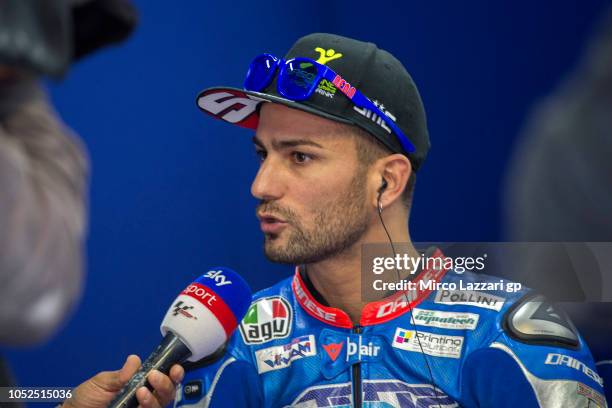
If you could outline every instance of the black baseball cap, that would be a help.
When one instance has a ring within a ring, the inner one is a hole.
[[[298,102],[284,98],[277,91],[276,79],[266,88],[260,92],[228,87],[215,87],[206,89],[197,96],[197,105],[203,111],[217,118],[242,127],[253,129],[257,129],[260,103],[267,101],[281,104],[327,118],[342,123],[356,125],[372,135],[394,153],[401,153],[409,157],[415,172],[420,167],[428,152],[430,145],[424,108],[416,85],[402,64],[391,54],[372,43],[368,43],[332,34],[316,33],[299,38],[283,59],[287,60],[296,57],[307,57],[327,66],[340,75],[353,86],[365,95],[396,123],[416,149],[411,153],[404,150],[394,134],[385,122],[368,110],[358,108],[330,82],[322,80],[313,94],[309,99]]]

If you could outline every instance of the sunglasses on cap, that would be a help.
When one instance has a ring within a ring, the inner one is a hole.
[[[260,54],[251,63],[244,82],[244,88],[249,91],[260,92],[272,82],[277,71],[279,71],[277,81],[277,90],[280,95],[287,99],[294,101],[302,101],[311,97],[321,80],[325,79],[330,82],[358,107],[368,109],[380,117],[392,130],[405,151],[414,153],[415,147],[393,121],[362,93],[328,67],[308,58],[300,57],[285,61],[270,54]]]

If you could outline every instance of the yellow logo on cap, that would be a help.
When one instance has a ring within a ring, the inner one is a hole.
[[[318,47],[314,49],[319,53],[319,58],[315,61],[317,62],[324,65],[328,62],[342,57],[344,55],[341,53],[336,53],[335,50],[331,49],[326,50],[320,47]]]

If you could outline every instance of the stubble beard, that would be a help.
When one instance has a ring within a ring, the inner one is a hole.
[[[283,232],[288,235],[285,245],[278,245],[279,236],[272,234],[265,234],[264,245],[265,256],[272,262],[297,265],[314,263],[340,255],[353,247],[366,232],[368,225],[368,214],[366,202],[365,175],[359,171],[351,181],[346,190],[331,202],[322,202],[314,212],[314,227],[310,229],[304,227],[294,212],[289,209],[277,206],[272,202],[261,203],[258,208],[281,216],[289,225],[290,230]]]

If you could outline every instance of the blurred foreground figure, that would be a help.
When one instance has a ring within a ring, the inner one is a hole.
[[[29,345],[44,341],[54,333],[78,299],[83,281],[83,250],[86,222],[86,198],[88,162],[83,145],[61,121],[49,102],[39,82],[42,76],[61,77],[75,60],[107,44],[120,41],[127,37],[137,22],[135,11],[126,0],[61,1],[5,0],[0,3],[0,345]],[[11,384],[8,370],[0,359],[0,386]]]
[[[604,378],[606,394],[609,401],[612,397],[612,265],[612,187],[612,58],[612,9],[609,9],[597,33],[575,71],[554,92],[539,105],[528,123],[508,176],[507,204],[509,238],[518,241],[572,242],[577,244],[566,245],[565,261],[560,261],[558,255],[554,260],[551,253],[533,253],[526,261],[521,274],[513,277],[556,300],[582,301],[562,306],[567,310],[589,344],[597,362],[597,369]],[[578,242],[607,242],[603,244],[583,245]]]
[[[78,296],[82,281],[82,247],[84,239],[87,162],[82,145],[60,121],[34,77],[15,73],[0,81],[0,315],[0,343],[12,345],[31,344],[46,339],[60,323]]]
[[[48,338],[65,316],[79,295],[83,272],[82,248],[86,221],[86,197],[87,161],[82,145],[61,122],[38,82],[41,75],[60,77],[67,71],[71,62],[107,44],[123,40],[132,30],[136,21],[135,10],[125,0],[40,2],[36,0],[9,0],[0,3],[0,344],[19,345],[36,343]]]

